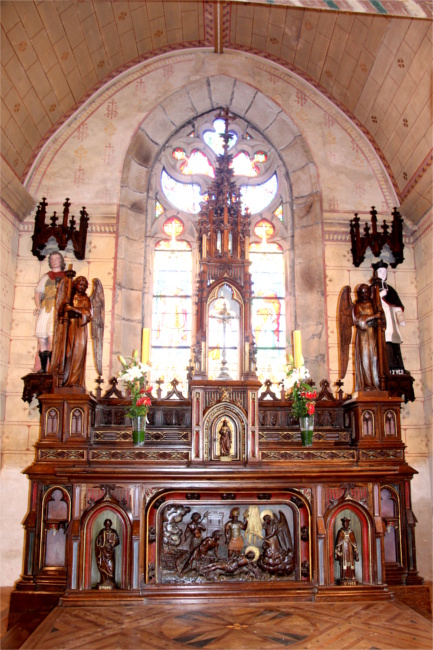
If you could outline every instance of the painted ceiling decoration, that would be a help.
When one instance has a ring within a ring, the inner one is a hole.
[[[425,18],[432,16],[432,5],[423,0],[333,0],[255,0],[257,4],[276,5],[291,7],[304,7],[312,9],[339,11],[372,14],[376,13],[382,15]],[[233,0],[233,2],[246,3],[248,0]]]
[[[242,0],[223,2],[169,0],[142,2],[73,1],[69,2],[21,0],[1,2],[2,46],[2,195],[5,202],[13,203],[21,183],[36,199],[42,198],[33,194],[34,164],[48,141],[88,106],[116,80],[146,66],[147,73],[156,65],[168,90],[173,82],[173,57],[162,66],[163,57],[199,52],[227,57],[227,72],[236,53],[254,57],[257,65],[268,77],[269,95],[278,99],[282,80],[298,78],[327,98],[359,128],[375,149],[392,182],[397,200],[415,224],[431,205],[432,124],[430,101],[430,72],[432,56],[432,4],[426,0],[259,0],[253,4]],[[114,140],[120,136],[125,123],[116,116],[116,100],[106,104],[104,133],[107,137],[104,162],[114,159]],[[74,164],[78,158],[78,178],[85,165],[86,155],[85,138],[91,138],[90,122],[83,121],[75,134]],[[136,74],[137,96],[145,96],[148,91],[146,75]],[[323,135],[333,128],[330,123],[324,125]],[[309,95],[298,87],[295,92]]]

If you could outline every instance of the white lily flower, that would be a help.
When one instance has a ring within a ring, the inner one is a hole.
[[[300,378],[303,380],[308,379],[310,376],[308,369],[304,366],[300,366],[302,367],[299,369]]]
[[[286,391],[290,391],[293,387],[295,383],[295,378],[294,380],[293,376],[289,376],[284,379],[284,387]]]

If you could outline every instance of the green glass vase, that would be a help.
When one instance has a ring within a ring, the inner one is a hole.
[[[132,427],[132,431],[133,447],[140,447],[144,446],[145,442],[146,416],[147,415],[140,415],[131,417]]]
[[[315,416],[306,416],[300,418],[301,438],[301,443],[303,447],[311,447],[313,444],[314,417]]]

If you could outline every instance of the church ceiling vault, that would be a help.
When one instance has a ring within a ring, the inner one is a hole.
[[[349,116],[353,116],[379,152],[393,179],[397,198],[416,223],[431,205],[432,124],[430,98],[430,70],[432,58],[432,19],[431,4],[422,0],[399,1],[305,0],[301,3],[282,0],[252,3],[235,0],[227,3],[171,0],[142,2],[68,1],[40,1],[1,2],[2,44],[2,148],[3,186],[19,181],[25,185],[31,166],[44,144],[69,117],[95,92],[121,72],[161,54],[201,48],[209,52],[233,54],[237,51],[254,54],[282,66],[306,80]]]

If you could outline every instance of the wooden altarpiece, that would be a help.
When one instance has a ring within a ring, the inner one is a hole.
[[[234,184],[227,151],[228,131],[225,151],[199,222],[200,273],[198,287],[197,337],[188,395],[181,394],[175,380],[168,395],[153,395],[144,448],[133,447],[130,421],[124,415],[128,402],[113,379],[109,391],[93,394],[51,389],[39,396],[42,417],[35,461],[25,471],[30,481],[28,514],[25,519],[24,569],[11,597],[10,626],[24,610],[48,610],[60,600],[63,605],[116,603],[145,604],[149,599],[245,597],[285,598],[289,600],[390,599],[393,585],[415,585],[423,583],[417,572],[415,545],[415,517],[412,511],[410,482],[416,471],[406,463],[400,423],[401,399],[383,391],[361,393],[354,399],[332,394],[325,379],[320,384],[312,448],[301,447],[299,424],[290,414],[291,404],[283,392],[275,394],[269,381],[263,391],[255,373],[255,355],[251,324],[252,285],[248,259],[249,217],[241,212],[239,193]],[[237,318],[239,339],[235,351],[223,350],[220,377],[209,380],[210,319],[215,317],[224,335],[226,319]],[[336,557],[336,541],[344,519],[349,521],[357,549],[351,576]],[[100,550],[103,539],[111,539],[104,561],[110,579],[102,580]]]

